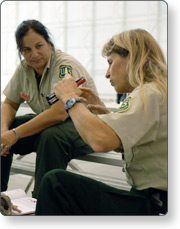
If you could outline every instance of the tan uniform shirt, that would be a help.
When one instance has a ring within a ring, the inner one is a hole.
[[[162,190],[167,190],[167,106],[162,104],[162,95],[157,87],[151,83],[143,86],[146,106],[144,108],[140,92],[140,88],[138,87],[133,91],[119,108],[116,113],[111,113],[107,115],[100,115],[99,117],[113,129],[122,141],[124,153],[125,169],[128,182],[135,188],[139,190],[150,188],[150,187]]]
[[[39,88],[38,88],[34,70],[32,67],[26,65],[24,59],[22,64],[26,66],[24,68],[21,63],[20,63],[15,72],[13,76],[3,92],[8,99],[16,103],[22,103],[25,99],[34,112],[38,114],[50,108],[50,106],[46,99],[46,95],[47,95],[53,92],[53,85],[63,78],[65,74],[65,70],[66,66],[69,74],[70,73],[75,80],[76,80],[83,76],[86,78],[86,83],[83,84],[83,87],[87,87],[92,89],[93,91],[97,93],[96,87],[93,80],[82,65],[74,58],[68,54],[63,52],[59,50],[54,50],[56,51],[52,51],[51,57],[48,62],[44,70],[40,83]]]

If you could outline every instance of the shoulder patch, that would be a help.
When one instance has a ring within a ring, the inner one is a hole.
[[[72,76],[72,66],[68,65],[60,65],[59,70],[59,77],[60,79],[64,78],[65,74],[65,69],[67,68],[68,73]]]
[[[134,98],[130,96],[126,98],[120,106],[120,107],[116,109],[115,113],[119,113],[127,111],[130,107],[130,100],[131,100]]]

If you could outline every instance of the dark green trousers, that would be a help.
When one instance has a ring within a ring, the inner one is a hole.
[[[37,197],[42,178],[47,172],[53,169],[59,168],[60,169],[66,169],[69,161],[74,158],[76,158],[81,155],[91,153],[93,152],[92,148],[85,143],[77,132],[75,127],[71,119],[65,121],[53,126],[46,129],[40,133],[26,138],[20,139],[11,149],[11,154],[7,157],[1,157],[1,191],[6,191],[7,187],[12,160],[14,154],[26,155],[32,152],[36,152],[37,154],[36,160],[35,179],[35,185],[33,193],[33,197]],[[16,117],[14,121],[11,126],[11,129],[16,127],[26,122],[35,117],[35,114],[27,114],[29,115],[20,116]]]
[[[36,215],[148,215],[157,214],[153,210],[152,204],[150,200],[144,192],[133,189],[132,188],[130,192],[114,188],[89,178],[66,171],[62,170],[53,170],[45,175],[42,182],[39,193],[38,198],[36,210]]]

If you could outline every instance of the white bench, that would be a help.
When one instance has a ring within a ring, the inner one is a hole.
[[[100,174],[93,172],[95,171],[89,172],[88,172],[84,169],[83,169],[74,161],[76,160],[80,160],[88,162],[99,163],[104,165],[117,166],[122,168],[123,170],[122,164],[121,155],[112,151],[111,152],[105,153],[95,153],[84,155],[70,161],[68,165],[68,169],[66,170],[89,177],[103,182],[114,187],[126,190],[130,190],[130,188],[131,188],[129,184],[127,184],[126,179],[119,176],[113,177],[114,176],[109,176],[109,174]],[[11,168],[11,174],[15,173],[16,174],[22,174],[27,175],[32,177],[29,182],[25,190],[27,192],[29,189],[33,181],[35,169],[35,162],[20,160],[24,157],[22,156],[18,156],[17,158],[13,160]]]
[[[113,151],[111,151],[107,153],[93,153],[81,156],[71,161],[69,164],[70,167],[74,173],[80,174],[91,178],[102,182],[114,187],[125,190],[130,190],[131,186],[127,183],[124,172],[123,166],[123,162],[121,158],[121,154]],[[112,168],[114,167],[119,168],[115,177],[113,174],[112,172],[110,176],[107,171],[104,175],[94,171],[90,172],[85,170],[87,169],[83,169],[75,163],[74,164],[74,160],[80,160],[88,162],[98,163],[99,164],[108,165]],[[122,175],[123,172],[123,177]]]

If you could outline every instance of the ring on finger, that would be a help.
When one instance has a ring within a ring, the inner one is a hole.
[[[9,147],[6,145],[5,144],[5,149],[9,151]]]

